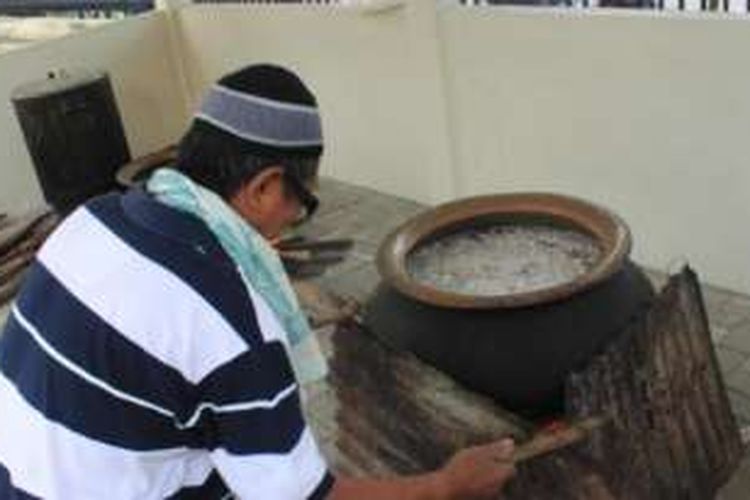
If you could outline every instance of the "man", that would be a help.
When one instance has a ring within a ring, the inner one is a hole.
[[[9,317],[0,345],[0,499],[220,499],[433,499],[485,498],[496,494],[512,473],[512,442],[505,441],[462,451],[441,470],[415,477],[363,480],[332,476],[300,411],[298,381],[321,374],[321,361],[277,258],[268,243],[302,215],[311,215],[317,203],[312,191],[323,145],[315,97],[295,75],[277,66],[252,66],[222,78],[209,92],[179,148],[175,168],[156,171],[143,189],[96,198],[67,218],[40,251]]]

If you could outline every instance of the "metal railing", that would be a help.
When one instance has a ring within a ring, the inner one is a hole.
[[[435,0],[441,4],[446,5],[455,4],[467,6],[498,6],[503,5],[536,6],[550,6],[580,8],[597,8],[595,7],[664,10],[702,12],[725,12],[746,13],[750,12],[750,0]],[[257,4],[322,4],[339,5],[356,4],[360,0],[194,0],[195,3],[234,3]]]
[[[469,6],[487,6],[510,5],[543,6],[558,6],[576,8],[597,8],[595,7],[665,10],[703,12],[733,12],[746,13],[750,12],[750,0],[435,0],[439,3],[444,5],[455,4]],[[197,3],[235,3],[258,4],[320,4],[343,5],[358,3],[358,0],[193,0]]]
[[[455,0],[456,3],[467,6],[527,5],[532,6],[558,6],[576,8],[619,8],[662,10],[697,12],[723,12],[746,13],[750,12],[750,0]]]
[[[664,10],[698,12],[723,12],[746,13],[750,12],[750,0],[435,0],[442,5],[454,4],[466,6],[500,6],[507,5],[530,6],[549,6],[579,8],[619,8]],[[0,15],[23,16],[54,14],[76,14],[80,17],[88,17],[101,15],[109,16],[115,13],[135,14],[154,9],[154,0],[0,0]],[[344,5],[356,4],[361,0],[193,0],[197,3],[285,4]]]
[[[617,8],[699,12],[723,12],[746,13],[750,12],[750,0],[435,0],[440,4],[445,5],[456,4],[466,6],[497,6],[508,5],[531,6],[548,6],[578,8]],[[319,4],[342,5],[356,4],[360,0],[194,0],[195,3],[234,3],[257,4]]]

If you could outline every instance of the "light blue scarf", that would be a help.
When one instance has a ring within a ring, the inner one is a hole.
[[[236,265],[246,287],[255,291],[264,298],[286,332],[291,363],[299,383],[303,384],[323,378],[327,372],[327,366],[316,339],[298,303],[297,298],[278,255],[265,238],[246,222],[223,200],[215,193],[202,187],[174,169],[163,168],[154,172],[148,181],[146,188],[159,201],[175,208],[194,215],[204,222]]]

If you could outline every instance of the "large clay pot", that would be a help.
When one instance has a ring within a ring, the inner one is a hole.
[[[419,215],[395,230],[380,247],[378,265],[383,281],[365,307],[365,321],[372,331],[393,346],[411,351],[472,389],[490,396],[506,407],[530,417],[554,414],[562,409],[562,386],[566,375],[589,359],[649,304],[654,291],[644,273],[627,259],[630,248],[630,234],[622,220],[607,210],[578,199],[552,194],[522,193],[480,197],[446,204]],[[579,279],[548,289],[503,296],[471,296],[437,290],[412,279],[406,269],[406,259],[411,251],[428,241],[465,228],[529,220],[569,228],[573,227],[594,237],[603,251],[597,264]]]

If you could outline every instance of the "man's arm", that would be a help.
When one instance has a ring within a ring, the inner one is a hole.
[[[498,442],[466,449],[460,452],[441,469],[434,472],[416,476],[388,479],[359,479],[337,478],[328,500],[446,500],[494,498],[513,475],[515,471],[512,461],[514,446],[512,440],[506,439]]]

